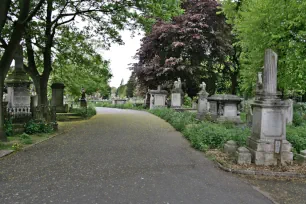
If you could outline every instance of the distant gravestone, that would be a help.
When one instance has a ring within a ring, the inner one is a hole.
[[[178,80],[174,82],[174,87],[171,92],[171,107],[174,108],[181,108],[183,103],[183,94],[181,80],[179,77]]]
[[[207,91],[206,90],[206,86],[205,82],[202,82],[201,86],[201,90],[198,94],[198,110],[197,117],[198,119],[202,119],[206,117],[205,116],[209,113],[209,103],[207,99],[208,95]]]
[[[253,114],[252,125],[252,132],[247,141],[247,145],[252,155],[252,159],[256,165],[272,165],[283,164],[283,165],[292,163],[293,159],[293,154],[291,151],[291,144],[286,139],[286,112],[288,108],[288,105],[279,99],[277,91],[277,54],[270,49],[265,51],[265,60],[263,78],[262,88],[256,90],[256,96],[255,101],[252,105]]]
[[[55,107],[55,111],[58,113],[62,113],[66,112],[64,104],[64,90],[65,86],[63,83],[57,82],[59,83],[54,83],[51,85],[52,91],[51,107]]]

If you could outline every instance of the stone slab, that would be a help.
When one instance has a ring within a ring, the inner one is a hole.
[[[10,154],[15,151],[13,150],[0,150],[0,158]]]

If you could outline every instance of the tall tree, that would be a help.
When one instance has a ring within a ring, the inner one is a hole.
[[[239,60],[241,67],[241,86],[244,91],[250,93],[254,89],[256,81],[256,73],[262,70],[265,49],[270,48],[277,52],[279,57],[278,68],[278,88],[285,94],[291,94],[295,92],[301,93],[305,93],[306,89],[306,81],[303,79],[306,73],[304,57],[306,53],[306,46],[305,42],[306,38],[306,23],[305,21],[306,15],[305,11],[306,7],[306,1],[294,0],[290,1],[284,0],[274,1],[276,0],[260,0],[234,1],[226,0],[223,4],[224,12],[228,18],[228,22],[231,23],[234,29],[234,33],[237,37],[238,41],[236,44],[242,48]]]
[[[4,131],[4,126],[3,103],[3,93],[4,81],[13,59],[17,48],[21,40],[26,26],[28,22],[32,20],[33,16],[38,12],[44,1],[44,0],[37,1],[34,3],[29,0],[16,1],[12,0],[2,0],[0,8],[0,39],[1,49],[2,55],[0,61],[0,140],[7,140]],[[33,8],[31,11],[31,6]]]
[[[220,14],[219,4],[214,0],[188,0],[181,4],[185,11],[183,15],[176,17],[170,22],[159,21],[154,25],[152,30],[142,41],[142,45],[137,55],[139,61],[134,67],[137,77],[142,85],[151,88],[156,88],[157,84],[166,83],[170,84],[179,77],[187,82],[188,92],[195,96],[197,88],[201,80],[205,80],[211,93],[215,92],[216,88],[216,84],[217,72],[224,69],[222,65],[226,64],[227,58],[231,53],[232,48],[230,34],[230,27],[226,24],[224,15]]]
[[[28,54],[28,62],[27,71],[33,80],[36,88],[37,93],[39,96],[38,103],[43,106],[47,104],[47,88],[48,82],[52,68],[52,50],[62,33],[62,27],[72,30],[80,30],[89,38],[96,38],[97,41],[102,41],[102,44],[107,47],[113,42],[123,43],[118,31],[124,29],[127,25],[131,29],[142,26],[147,29],[151,22],[157,16],[167,19],[176,14],[182,12],[179,8],[179,1],[167,0],[133,0],[111,1],[81,0],[48,0],[42,12],[40,12],[36,19],[27,29],[26,41]],[[40,72],[37,61],[43,61],[43,67]],[[84,26],[77,26],[81,21],[86,22]],[[36,54],[39,56],[37,60]]]

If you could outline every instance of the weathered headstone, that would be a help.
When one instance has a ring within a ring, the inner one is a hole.
[[[197,118],[199,119],[203,119],[209,112],[209,103],[207,99],[208,95],[207,91],[206,90],[206,86],[205,82],[202,82],[201,86],[201,90],[198,94],[198,109]]]
[[[257,165],[272,165],[292,163],[293,157],[291,150],[291,144],[286,139],[286,110],[288,107],[284,102],[279,99],[277,91],[277,54],[270,49],[267,49],[265,55],[265,59],[262,90],[257,91],[255,101],[252,105],[253,112],[252,129],[251,136],[248,138],[247,143],[249,149],[252,155],[252,160]]]
[[[251,164],[251,154],[249,150],[247,148],[243,147],[239,147],[236,153],[237,159],[237,164],[242,165],[247,164]]]
[[[237,143],[235,141],[231,140],[229,140],[229,142],[228,140],[224,146],[224,153],[226,153],[232,156],[234,156],[238,147]]]
[[[166,107],[166,99],[168,92],[164,90],[161,90],[161,85],[160,87],[159,85],[157,90],[149,90],[150,96],[150,109],[165,107]]]
[[[56,108],[55,109],[56,113],[63,113],[65,112],[64,99],[64,91],[65,85],[63,83],[58,82],[56,83],[51,84],[52,92],[51,106]]]
[[[288,107],[286,111],[286,120],[287,124],[291,124],[293,121],[293,103],[294,103],[292,99],[289,99],[284,102],[288,105]]]

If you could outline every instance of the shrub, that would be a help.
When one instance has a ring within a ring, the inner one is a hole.
[[[4,125],[6,136],[12,136],[13,134],[13,130],[12,119],[7,119],[4,121]]]
[[[192,100],[186,93],[184,97],[184,102],[183,103],[184,107],[186,107],[191,108],[192,106]]]
[[[298,153],[301,151],[306,149],[306,125],[304,125],[302,126],[297,127],[293,126],[287,126],[287,140],[291,143],[294,148]]]
[[[200,122],[195,119],[195,114],[188,112],[176,112],[175,110],[163,108],[164,109],[155,109],[148,111],[153,114],[165,120],[171,124],[176,130],[181,131],[186,138],[190,141],[192,146],[197,149],[204,151],[211,148],[222,148],[225,142],[229,140],[237,141],[238,145],[243,146],[245,145],[247,136],[250,136],[250,129],[246,127],[238,127],[233,124],[228,122],[219,124],[207,121],[202,121]]]
[[[39,120],[31,120],[25,124],[25,133],[29,134],[44,133],[51,133],[53,130],[53,125],[51,124],[46,123],[45,121]]]
[[[20,135],[19,138],[22,144],[32,144],[33,142],[31,138],[28,134],[24,133]]]
[[[87,108],[76,108],[71,111],[72,112],[77,114],[84,118],[89,118],[95,115],[96,115],[96,110],[94,106],[92,105],[88,105]]]

